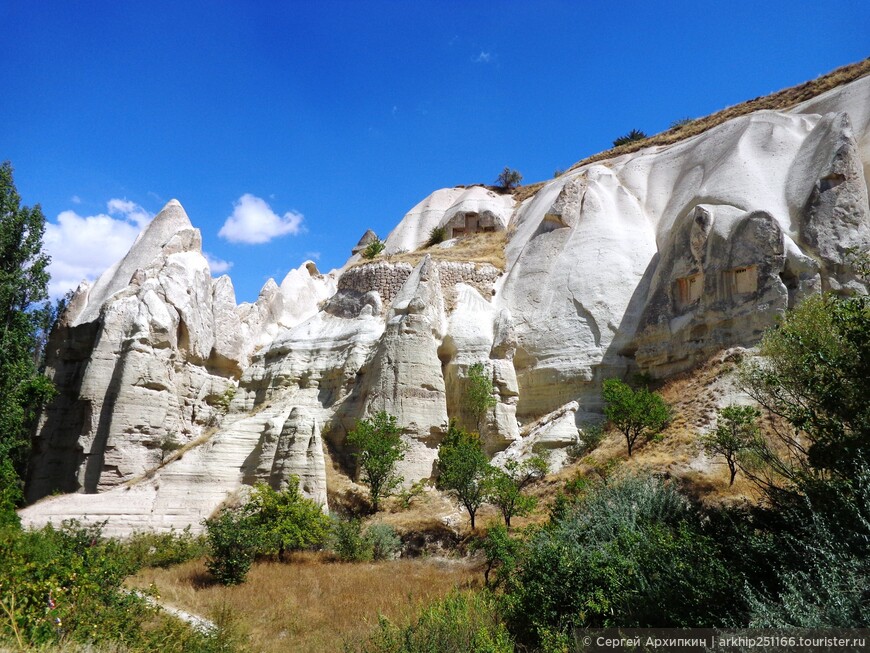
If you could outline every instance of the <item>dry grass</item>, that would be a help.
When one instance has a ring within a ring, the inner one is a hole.
[[[443,248],[437,246],[423,247],[412,252],[405,252],[378,257],[372,260],[362,260],[351,267],[356,267],[374,262],[407,263],[415,267],[428,253],[434,260],[440,261],[459,262],[469,262],[481,264],[490,264],[500,270],[505,270],[506,260],[504,251],[507,240],[507,234],[503,231],[496,232],[481,232],[467,235],[459,239],[453,247]]]
[[[229,588],[210,584],[202,560],[194,561],[166,570],[152,569],[144,570],[128,581],[132,587],[146,587],[155,583],[163,602],[205,616],[225,606],[238,616],[240,627],[249,634],[253,649],[265,653],[281,652],[316,653],[341,650],[344,641],[356,641],[370,633],[377,624],[379,615],[401,622],[409,618],[423,605],[446,595],[454,588],[478,587],[482,577],[471,565],[463,561],[448,559],[406,559],[375,563],[340,563],[330,561],[326,554],[296,554],[288,563],[262,562],[254,564],[244,585]]]
[[[638,151],[647,147],[673,144],[706,131],[731,119],[760,110],[774,110],[783,111],[832,89],[870,74],[870,58],[839,68],[814,80],[729,107],[713,114],[697,119],[675,128],[670,129],[642,140],[636,141],[595,154],[576,163],[570,167],[569,171],[594,162]],[[540,182],[518,188],[513,195],[519,203],[534,195],[547,182]]]

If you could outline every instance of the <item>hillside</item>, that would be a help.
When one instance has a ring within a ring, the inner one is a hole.
[[[237,304],[230,277],[212,278],[199,233],[178,201],[170,201],[125,256],[92,286],[80,286],[49,342],[47,371],[60,393],[40,417],[27,493],[32,505],[21,512],[25,524],[37,525],[74,516],[107,521],[106,532],[123,536],[136,529],[201,528],[201,520],[260,481],[282,488],[296,475],[305,494],[324,504],[343,492],[355,470],[346,438],[359,419],[384,411],[396,417],[408,450],[399,470],[407,485],[432,476],[438,447],[452,418],[469,427],[474,421],[464,402],[470,369],[478,363],[493,386],[494,404],[481,425],[485,450],[501,462],[543,450],[558,469],[583,425],[601,420],[601,381],[644,373],[681,399],[694,395],[670,434],[638,458],[702,488],[711,466],[691,451],[694,430],[709,424],[718,400],[709,384],[680,377],[732,347],[752,347],[787,309],[824,290],[842,294],[867,291],[846,258],[849,249],[867,250],[870,239],[867,175],[870,164],[870,78],[866,61],[797,88],[740,105],[677,130],[582,162],[562,176],[513,196],[482,187],[439,189],[411,209],[386,238],[384,253],[367,262],[355,251],[341,270],[325,275],[309,260],[279,283],[269,279],[255,304]],[[615,455],[619,443],[608,441],[596,456]],[[445,242],[426,246],[435,228],[444,230]]]

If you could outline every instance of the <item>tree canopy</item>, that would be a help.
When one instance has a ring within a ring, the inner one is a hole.
[[[470,434],[451,422],[447,435],[439,447],[437,464],[438,474],[437,487],[454,495],[469,512],[472,531],[475,527],[475,515],[485,498],[485,480],[490,468],[486,455],[482,449],[479,436],[475,434]]]
[[[404,458],[408,445],[401,440],[401,429],[397,426],[396,417],[381,410],[371,418],[358,421],[355,429],[348,434],[347,439],[348,443],[355,446],[358,451],[354,454],[358,462],[363,480],[369,488],[373,511],[378,512],[381,499],[390,495],[404,480],[401,476],[395,473],[395,464]]]
[[[634,445],[641,436],[648,438],[662,429],[670,419],[670,409],[661,397],[645,388],[633,389],[625,383],[617,379],[607,379],[603,385],[603,397],[605,401],[605,416],[625,437],[628,450],[628,457],[632,456]]]
[[[24,475],[29,447],[29,430],[39,408],[53,394],[53,385],[39,371],[41,334],[49,328],[52,314],[47,291],[49,258],[42,250],[45,219],[39,205],[29,208],[22,205],[13,180],[13,169],[8,161],[0,164],[0,398],[0,488],[0,504],[20,501],[20,480]]]

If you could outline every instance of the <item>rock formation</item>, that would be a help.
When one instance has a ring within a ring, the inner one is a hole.
[[[543,449],[557,467],[585,422],[601,418],[600,381],[640,370],[658,378],[691,368],[726,347],[753,345],[786,309],[818,291],[867,292],[849,264],[849,250],[870,247],[867,176],[870,171],[870,78],[865,77],[782,112],[762,111],[736,118],[686,140],[582,166],[548,182],[522,204],[482,187],[439,189],[411,210],[387,237],[385,255],[407,252],[396,260],[361,261],[358,249],[376,237],[367,232],[339,275],[321,275],[310,261],[289,274],[281,284],[266,283],[256,303],[236,306],[230,278],[211,279],[198,238],[178,202],[170,202],[145,231],[127,256],[89,288],[80,288],[50,343],[49,372],[62,392],[41,418],[28,496],[34,500],[58,490],[73,493],[39,502],[21,512],[26,524],[74,516],[109,520],[109,532],[196,525],[229,497],[260,480],[279,487],[295,474],[307,495],[327,501],[326,457],[353,473],[344,438],[358,419],[383,409],[396,416],[410,450],[399,471],[408,483],[431,475],[438,444],[451,417],[469,424],[462,401],[470,367],[479,362],[495,388],[496,405],[480,424],[486,449],[498,461]],[[439,248],[422,249],[434,227],[444,227],[448,239],[476,231],[507,239],[505,270],[477,261],[446,260]],[[188,447],[177,454],[166,451],[171,438]]]

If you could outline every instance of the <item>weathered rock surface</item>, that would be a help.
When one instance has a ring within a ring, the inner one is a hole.
[[[450,233],[507,229],[506,269],[437,260],[437,248],[417,266],[380,260],[360,265],[356,252],[340,275],[321,275],[310,261],[290,273],[281,285],[269,281],[254,304],[236,305],[229,277],[212,280],[199,248],[199,235],[176,202],[169,203],[124,258],[90,288],[82,286],[50,345],[49,371],[62,393],[42,417],[28,493],[32,500],[57,490],[79,493],[44,500],[22,511],[24,523],[37,524],[72,516],[109,520],[111,532],[193,525],[250,484],[261,480],[278,487],[299,475],[304,491],[322,502],[326,497],[325,447],[334,462],[354,472],[345,439],[356,420],[384,409],[397,417],[410,448],[400,470],[408,483],[431,474],[439,442],[451,417],[482,431],[486,449],[498,461],[543,450],[557,467],[578,437],[577,427],[601,415],[600,381],[639,370],[661,377],[690,368],[726,347],[753,345],[783,311],[818,291],[867,292],[848,263],[848,250],[870,248],[867,176],[870,171],[870,78],[863,78],[783,112],[762,111],[730,121],[686,140],[583,166],[548,182],[522,205],[482,187],[439,189],[411,210],[386,239],[387,253],[419,249],[435,226]],[[478,362],[493,382],[496,405],[478,424],[471,424],[462,401],[470,367]],[[161,465],[161,440],[170,435],[192,447]]]

